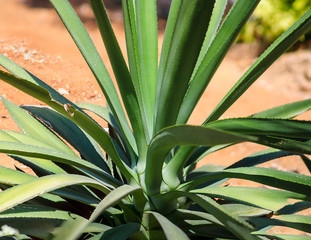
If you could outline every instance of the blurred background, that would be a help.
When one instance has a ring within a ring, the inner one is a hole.
[[[171,0],[157,0],[158,2],[158,16],[161,18],[167,18],[169,9],[171,2]],[[31,7],[51,7],[51,5],[48,0],[20,0],[20,2],[27,5]],[[104,0],[104,2],[105,6],[109,9],[116,9],[121,8],[122,0]],[[88,0],[69,0],[73,6],[77,7],[82,5],[84,4],[88,4]]]
[[[250,19],[248,23],[244,28],[237,41],[240,43],[257,43],[258,53],[260,53],[288,28],[290,26],[301,17],[303,13],[309,9],[311,5],[311,0],[262,0]],[[158,12],[158,17],[161,19],[166,19],[168,15],[171,2],[171,0],[157,0]],[[40,8],[38,7],[47,8],[51,7],[51,6],[48,0],[20,0],[21,3],[31,7]],[[88,0],[69,0],[73,6],[82,12],[82,18],[88,7]],[[103,0],[107,8],[114,11],[121,10],[121,0]],[[294,50],[300,47],[309,47],[310,45],[311,34],[309,32],[291,49]],[[235,1],[236,0],[229,0],[227,12]]]

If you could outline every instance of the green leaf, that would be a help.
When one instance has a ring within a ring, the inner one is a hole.
[[[228,2],[228,0],[224,0],[226,1],[216,1],[214,7],[206,34],[202,47],[200,51],[196,65],[192,75],[193,76],[195,75],[205,56],[209,48],[213,41],[221,23],[223,19],[224,13],[226,9]]]
[[[234,143],[251,140],[255,140],[257,138],[248,137],[242,136],[244,135],[234,134],[205,127],[184,125],[183,125],[166,128],[154,136],[150,143],[147,155],[147,159],[145,177],[145,182],[148,193],[152,195],[159,192],[162,179],[162,167],[166,156],[173,147],[181,145],[198,146],[203,145],[212,146],[234,142]],[[177,162],[176,165],[167,166],[164,170],[164,182],[175,185],[178,178],[175,173],[178,173],[179,168],[182,163]]]
[[[184,240],[189,240],[188,236],[179,228],[165,217],[159,213],[151,211],[150,213],[154,216],[159,223],[165,234],[167,240],[173,240],[177,239]]]
[[[280,119],[272,119],[250,118],[238,118],[236,119],[227,119],[215,121],[205,125],[211,128],[214,128],[226,131],[234,132],[242,134],[249,134],[259,136],[266,136],[285,137],[290,138],[311,139],[311,132],[310,128],[311,124],[311,121],[286,120]]]
[[[4,104],[6,108],[9,112],[11,116],[18,126],[24,133],[38,139],[39,140],[45,143],[50,145],[51,148],[54,148],[64,152],[68,154],[75,155],[75,153],[63,142],[54,134],[50,131],[43,125],[33,117],[31,116],[26,112],[11,102],[2,97],[1,98],[1,99]]]
[[[261,228],[268,226],[283,226],[287,227],[306,232],[307,233],[311,233],[311,218],[310,216],[300,215],[296,215],[290,214],[292,215],[286,215],[276,216],[272,218],[258,218],[250,219],[250,220],[256,227]],[[260,233],[260,230],[259,232],[255,232],[256,234]]]
[[[204,183],[208,181],[219,179],[227,178],[231,178],[244,179],[249,180],[267,185],[292,192],[306,195],[309,199],[311,191],[311,177],[304,175],[291,172],[286,172],[273,169],[266,168],[252,167],[242,167],[240,168],[228,169],[221,171],[208,174],[208,173],[204,176],[198,177],[197,179],[191,180],[180,185],[179,188],[184,191],[191,190]]]
[[[242,159],[236,162],[229,166],[227,167],[229,168],[246,167],[255,166],[259,164],[267,162],[271,160],[277,159],[283,157],[295,155],[297,155],[297,154],[284,151],[282,151],[275,149],[267,149],[260,151]]]
[[[27,93],[48,105],[58,112],[71,120],[92,137],[103,149],[111,158],[116,165],[125,177],[129,180],[133,178],[138,182],[136,174],[126,165],[122,161],[119,156],[109,135],[95,122],[90,117],[85,114],[80,110],[69,104],[62,105],[62,104],[52,99],[50,93],[45,89],[25,79],[18,78],[13,75],[6,72],[0,70],[0,79]]]
[[[54,174],[56,175],[45,176],[10,188],[4,191],[0,192],[1,203],[0,204],[0,213],[19,204],[43,194],[66,186],[75,185],[86,185],[91,186],[107,194],[110,190],[108,189],[102,184],[90,178],[79,175],[67,174]],[[18,194],[22,192],[24,194]]]
[[[213,121],[217,119],[239,98],[275,61],[293,44],[305,33],[311,28],[311,10],[309,10],[292,26],[286,31],[265,51],[247,71],[242,77],[231,89],[221,101],[206,120],[205,123]]]
[[[139,152],[144,151],[147,145],[146,141],[149,137],[145,136],[145,131],[148,131],[148,126],[146,122],[140,107],[132,80],[127,66],[114,33],[102,0],[91,0],[90,3],[97,22],[98,26],[108,54],[119,88],[123,101],[125,107],[133,129],[134,134],[138,147]]]
[[[30,112],[45,124],[51,129],[64,139],[80,153],[82,158],[96,165],[101,168],[107,172],[109,172],[108,166],[106,165],[103,153],[99,148],[97,143],[92,139],[75,124],[71,121],[55,111],[51,109],[46,107],[36,106],[23,106],[23,108]]]
[[[246,135],[250,134],[254,136],[260,136],[258,141],[254,141],[257,143],[279,149],[292,152],[311,154],[311,144],[307,142],[300,141],[305,139],[309,140],[311,136],[309,129],[310,121],[287,120],[281,119],[266,119],[244,118],[239,119],[229,119],[221,120],[209,123],[207,126],[214,128]]]
[[[47,148],[53,150],[52,146],[47,143],[44,142],[30,136],[18,132],[10,131],[6,131],[0,130],[0,141],[4,141],[16,143],[25,143],[41,147]],[[31,162],[33,166],[40,165],[40,169],[43,170],[44,174],[57,173],[67,173],[63,169],[51,161],[47,160],[42,161],[42,159],[37,158],[33,158],[30,156],[23,159],[26,161]],[[16,156],[11,155],[11,157],[16,158]],[[72,155],[75,156],[77,155]]]
[[[156,0],[145,1],[123,0],[122,2],[123,8],[124,22],[127,50],[130,70],[133,82],[136,92],[141,110],[146,120],[143,121],[149,125],[145,136],[148,136],[147,141],[148,143],[152,135],[153,123],[153,116],[155,100],[156,87],[158,63],[158,44],[157,25]]]
[[[299,154],[299,153],[304,154],[311,154],[311,142],[306,142],[288,139],[284,138],[274,137],[265,136],[267,137],[260,137],[257,143],[281,150],[293,152]]]
[[[129,155],[131,154],[126,151],[128,150],[125,143],[123,143],[127,141],[124,141],[124,137],[117,124],[110,110],[109,109],[98,105],[86,103],[78,103],[77,105],[83,109],[86,110],[90,111],[94,113],[108,122],[108,127],[112,126],[113,128],[114,129],[109,129],[109,134],[111,137],[115,147],[119,155],[124,162],[128,165],[130,165],[129,160],[131,160],[132,166],[137,164],[136,163],[137,157],[131,157],[131,159],[129,159]],[[117,141],[113,141],[114,135],[116,132],[117,134],[116,139],[117,137],[119,141],[119,136],[123,142],[119,144]],[[126,148],[121,148],[124,147]]]
[[[234,215],[237,215],[241,217],[265,217],[271,215],[272,212],[270,210],[262,209],[255,207],[249,206],[244,204],[234,203],[228,203],[226,204],[222,204],[222,208],[223,207],[229,212]]]
[[[0,166],[0,183],[8,184],[9,185],[13,185],[26,182],[31,180],[36,179],[36,177],[32,175],[22,172],[14,170],[10,168],[5,168],[7,167]]]
[[[311,99],[306,99],[308,100],[304,100],[291,103],[275,107],[258,113],[252,115],[252,117],[259,118],[279,118],[286,119],[293,118],[311,109]]]
[[[297,199],[306,200],[306,196],[302,194],[293,193],[293,192],[284,191],[261,188],[239,187],[206,187],[202,188],[190,191],[190,192],[204,194],[211,197],[215,198],[219,198],[245,204],[262,208],[270,210],[275,211],[283,207],[289,203],[289,199]]]
[[[108,230],[107,231],[103,233],[102,237],[99,239],[111,239],[126,240],[130,238],[135,232],[139,231],[141,225],[138,223],[130,223],[126,224],[123,224]]]
[[[26,220],[30,221],[30,219],[36,220],[35,219],[41,220],[46,219],[54,219],[67,220],[72,219],[81,218],[79,215],[66,211],[56,209],[51,207],[43,206],[28,204],[21,204],[16,206],[1,213],[0,218],[0,219],[4,220],[5,219],[17,219],[21,220],[23,218]]]
[[[36,158],[40,158],[43,162],[46,159],[66,164],[70,166],[73,166],[89,171],[98,175],[112,185],[116,186],[120,185],[120,182],[96,166],[84,160],[74,156],[66,154],[62,152],[41,147],[19,143],[14,143],[10,142],[0,141],[0,152],[10,154],[21,156],[31,157]]]
[[[170,192],[165,195],[170,196],[175,199],[179,197],[185,197],[189,198],[193,201],[199,205],[207,212],[211,214],[217,218],[226,228],[240,239],[249,240],[254,239],[259,240],[259,238],[251,234],[253,227],[248,223],[241,218],[233,215],[220,205],[210,198],[202,195],[184,192],[178,191],[173,191],[175,192]]]
[[[1,219],[0,217],[0,226],[6,225],[18,230],[21,234],[25,234],[32,237],[28,239],[48,239],[48,238],[50,234],[48,234],[56,228],[54,227],[58,227],[63,221],[62,219],[52,218],[41,218],[43,219],[36,218],[38,219],[32,218],[23,218]],[[18,239],[20,240],[20,238],[2,238],[1,236],[1,239],[6,240],[13,240]],[[27,239],[27,238],[21,238],[23,239]]]
[[[106,209],[116,204],[122,199],[128,195],[135,192],[143,190],[139,187],[135,187],[128,185],[123,185],[119,187],[110,192],[98,205],[92,214],[89,220],[90,222],[94,221],[97,217],[99,217],[102,212]]]
[[[115,189],[108,194],[98,205],[93,212],[91,216],[88,220],[82,220],[78,219],[73,221],[70,221],[66,223],[59,229],[59,233],[55,235],[55,239],[77,239],[83,232],[85,228],[99,217],[102,213],[104,211],[108,208],[116,204],[122,199],[131,193],[132,193],[141,189],[138,187],[133,187],[129,185],[124,185]],[[128,229],[130,233],[134,229],[131,227]],[[117,234],[113,232],[112,232],[111,234]],[[135,225],[135,230],[137,226],[138,225]]]
[[[79,18],[67,0],[50,0],[54,7],[80,51],[89,66],[95,77],[105,96],[105,98],[112,111],[122,130],[126,136],[128,141],[134,152],[136,151],[136,147],[135,140],[127,120],[120,101],[113,83],[104,64],[91,39]]]
[[[252,117],[259,118],[271,118],[286,119],[295,117],[304,112],[309,110],[311,106],[311,100],[304,100],[300,101],[275,107],[259,113],[252,115]],[[184,159],[188,159],[187,165],[191,164],[195,164],[204,157],[209,154],[227,147],[231,145],[222,145],[224,146],[206,147],[201,147],[197,149],[197,151],[195,147],[181,147],[178,151],[174,158],[178,159],[182,158]],[[274,155],[276,159],[278,154],[283,155],[279,150],[273,150],[279,152]],[[295,153],[287,153],[290,155]],[[273,156],[268,154],[267,156]],[[267,158],[266,161],[270,161]],[[286,153],[283,154],[286,156]]]
[[[49,239],[53,239],[53,240],[57,239],[62,240],[64,239],[69,240],[74,240],[78,239],[79,235],[80,234],[72,235],[72,230],[76,230],[79,229],[79,223],[83,225],[87,220],[82,218],[79,219],[73,220],[69,220],[63,223],[61,226],[57,228],[50,234]],[[113,228],[109,226],[103,224],[95,223],[91,223],[85,230],[84,228],[84,233],[88,233],[86,234],[89,235],[89,233],[96,233],[100,232],[101,233],[94,236],[100,236],[107,231],[108,231]],[[77,225],[73,226],[77,228],[71,229],[72,225],[71,225],[74,220],[76,224]],[[95,238],[91,237],[87,239],[102,239],[100,238]]]
[[[181,3],[173,3],[173,12],[168,21],[169,26],[166,30],[163,45],[163,51],[160,62],[159,69],[159,76],[157,90],[155,114],[155,132],[157,132],[164,128],[175,124],[180,106],[187,89],[190,78],[193,71],[202,46],[207,29],[209,24],[215,1],[197,0],[195,1],[175,1]],[[179,13],[176,15],[176,10]]]
[[[103,119],[116,130],[119,135],[124,138],[124,137],[116,120],[114,117],[112,112],[107,108],[102,106],[89,103],[76,103],[77,106],[84,110],[86,110],[95,113],[95,114]]]
[[[74,104],[59,93],[54,89],[44,82],[26,70],[6,57],[4,55],[0,54],[0,65],[19,78],[21,78],[29,82],[46,89],[50,94],[52,99],[56,100],[62,104],[70,104],[74,106],[76,106]],[[30,91],[30,95],[33,96],[32,94],[35,94],[35,92]],[[9,83],[15,87],[14,82]],[[20,89],[20,90],[24,91],[21,89]]]
[[[186,93],[184,97],[178,113],[177,123],[186,123],[197,103],[213,76],[223,59],[244,25],[250,16],[260,0],[255,0],[251,1],[247,0],[238,0],[232,7],[226,17],[209,48],[196,72],[196,74],[192,76]]]

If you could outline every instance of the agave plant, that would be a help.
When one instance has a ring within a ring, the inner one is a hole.
[[[222,115],[259,77],[268,67],[311,27],[311,9],[306,13],[262,54],[207,117],[200,127],[186,124],[202,94],[240,31],[260,1],[237,0],[225,16],[226,0],[173,0],[169,14],[159,64],[158,59],[158,43],[156,1],[123,0],[124,27],[127,47],[128,65],[122,55],[102,0],[89,0],[111,62],[120,94],[120,99],[106,68],[83,25],[67,0],[50,0],[93,73],[105,96],[107,103],[106,107],[85,103],[72,103],[39,79],[1,54],[0,63],[7,71],[0,71],[1,79],[46,104],[48,106],[18,106],[2,97],[2,101],[22,132],[0,130],[0,151],[31,167],[36,175],[1,167],[0,218],[1,236],[23,239],[171,239],[311,239],[304,235],[279,235],[267,230],[275,226],[284,226],[311,234],[311,216],[298,214],[311,206],[311,176],[260,167],[256,165],[286,156],[297,155],[310,171],[311,163],[306,154],[311,154],[311,122],[292,119],[311,108],[311,100],[300,101],[266,110],[246,118],[226,119],[218,120]],[[204,156],[242,142],[252,142],[270,147],[228,166],[208,165],[196,169],[196,164]],[[249,180],[269,187],[261,188],[228,186],[225,182],[232,178]],[[108,123],[108,131],[89,116],[88,112],[93,112]]]

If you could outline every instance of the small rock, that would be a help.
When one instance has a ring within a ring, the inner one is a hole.
[[[60,94],[65,95],[69,95],[69,91],[63,88],[59,88],[58,91]]]

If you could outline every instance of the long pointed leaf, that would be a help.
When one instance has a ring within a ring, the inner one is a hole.
[[[30,112],[40,120],[41,120],[50,128],[66,140],[72,146],[80,153],[82,158],[102,168],[107,172],[110,172],[105,162],[103,154],[96,143],[85,133],[76,125],[68,119],[55,111],[49,108],[40,106],[23,106],[23,108]]]
[[[161,226],[164,232],[167,239],[168,240],[173,240],[177,239],[184,240],[189,240],[188,236],[179,228],[165,217],[162,215],[156,212],[151,212],[151,213],[157,220]]]
[[[13,119],[24,133],[33,137],[48,144],[53,148],[55,148],[61,151],[64,151],[65,153],[75,155],[75,153],[63,142],[54,134],[50,131],[43,125],[33,117],[28,114],[28,113],[11,102],[2,97],[1,98],[1,99]]]
[[[306,32],[311,28],[311,10],[309,10],[291,27],[285,32],[265,51],[247,71],[242,77],[232,88],[221,101],[211,114],[206,120],[205,123],[210,122],[219,118],[240,96],[262,75],[268,67],[269,67],[293,44]]]
[[[147,142],[150,140],[153,126],[153,113],[155,101],[155,94],[156,88],[158,52],[157,47],[158,42],[157,37],[156,3],[155,0],[146,1],[122,0],[126,41],[127,49],[130,71],[139,102],[140,107],[146,120],[143,121],[149,125],[146,133],[147,138]]]
[[[77,239],[83,232],[86,227],[100,216],[101,213],[106,209],[116,204],[123,198],[127,196],[127,195],[140,189],[140,188],[136,187],[136,188],[128,185],[124,185],[120,187],[115,189],[108,194],[98,205],[95,209],[90,218],[87,221],[86,219],[82,220],[78,219],[73,221],[70,221],[66,223],[60,228],[59,232],[55,237],[55,239]]]
[[[223,0],[225,1],[216,1],[214,7],[213,11],[206,35],[201,49],[200,52],[195,68],[192,74],[193,77],[195,75],[205,56],[209,48],[213,41],[218,30],[222,20],[223,20],[223,16],[227,5],[228,4],[228,0]]]
[[[36,146],[19,143],[0,141],[0,152],[10,154],[21,156],[31,157],[38,158],[42,159],[44,161],[46,159],[78,167],[96,174],[98,175],[114,186],[120,185],[120,182],[96,166],[84,160],[74,156],[70,155],[66,155],[65,153],[50,149]]]
[[[261,118],[277,118],[288,119],[293,118],[311,109],[311,99],[306,99],[308,100],[304,100],[291,103],[275,107],[258,113],[252,115],[252,117]]]
[[[0,203],[0,212],[2,212],[21,203],[36,197],[36,196],[70,185],[82,185],[82,184],[91,186],[98,189],[106,194],[111,191],[103,185],[99,183],[99,182],[87,177],[77,175],[61,174],[54,175],[47,176],[30,181],[16,186],[8,189],[0,193],[1,202]],[[18,194],[22,192],[24,194]]]
[[[72,105],[68,104],[63,105],[52,98],[50,94],[46,89],[39,86],[25,79],[22,79],[1,70],[0,71],[0,79],[29,94],[41,101],[45,103],[61,114],[68,118],[74,122],[93,138],[106,152],[111,158],[122,173],[128,180],[132,178],[136,179],[138,181],[135,173],[126,165],[122,161],[119,156],[109,135],[95,122],[88,116]]]
[[[236,235],[239,239],[250,240],[259,240],[259,238],[251,234],[253,228],[251,225],[241,218],[233,215],[220,205],[210,198],[202,195],[197,194],[174,191],[175,192],[170,192],[165,195],[175,198],[181,197],[185,197],[189,198],[193,201],[200,205],[203,209],[214,216],[231,232]]]
[[[196,73],[192,78],[186,94],[184,98],[178,114],[177,123],[185,123],[188,119],[199,99],[203,93],[223,59],[232,44],[245,23],[259,2],[261,0],[255,0],[251,1],[247,0],[237,0],[226,17],[214,39],[206,54],[201,64]]]
[[[311,100],[305,100],[296,102],[275,107],[262,112],[257,113],[251,116],[253,117],[260,118],[269,118],[288,119],[293,118],[311,109]],[[186,165],[193,165],[195,164],[204,157],[209,154],[227,147],[232,145],[230,144],[226,145],[213,147],[201,147],[197,149],[196,147],[183,147],[179,148],[177,152],[171,161],[171,164],[176,161],[179,162],[178,158],[179,159],[189,159]],[[287,153],[290,154],[296,154],[294,153]]]
[[[310,132],[311,121],[286,120],[280,119],[269,119],[247,118],[238,118],[236,119],[229,119],[221,120],[210,123],[206,125],[212,128],[219,129],[226,131],[234,132],[242,134],[249,134],[259,136],[270,136],[290,138],[295,139],[295,138],[306,139],[311,139],[311,130]]]
[[[207,181],[218,179],[229,178],[234,178],[250,180],[256,182],[281,189],[291,191],[295,193],[304,194],[309,197],[311,192],[311,177],[304,175],[291,172],[286,172],[267,168],[251,167],[228,169],[222,171],[211,173],[193,180],[191,180],[180,185],[179,189],[181,189],[185,191],[194,189]]]
[[[262,208],[275,211],[279,209],[287,204],[289,199],[299,199],[306,200],[306,196],[302,194],[299,194],[291,192],[275,190],[262,188],[238,187],[208,187],[190,191],[196,193],[205,194],[211,197],[221,198],[224,199],[231,200],[243,203],[248,204]],[[243,196],[240,194],[243,193]]]
[[[50,0],[58,14],[62,20],[67,29],[93,73],[97,81],[103,92],[110,107],[111,107],[115,117],[122,127],[122,130],[127,137],[129,145],[133,148],[134,151],[137,151],[134,138],[128,123],[121,104],[115,88],[111,79],[104,64],[91,39],[79,18],[67,0]]]
[[[0,183],[2,183],[10,185],[14,185],[19,183],[23,183],[29,181],[30,181],[36,178],[35,176],[18,171],[8,168],[1,166],[0,167]]]
[[[210,20],[215,1],[197,0],[195,1],[181,1],[178,12],[177,19],[173,19],[172,23],[175,24],[174,28],[168,28],[167,31],[173,31],[173,33],[168,32],[164,33],[172,37],[172,40],[164,40],[164,44],[169,44],[169,50],[167,46],[163,47],[167,52],[164,53],[162,62],[159,67],[165,69],[158,69],[161,73],[157,90],[157,96],[155,114],[155,132],[157,132],[164,128],[175,124],[180,105],[187,90],[188,84],[189,81],[199,55]]]
[[[43,147],[50,149],[54,149],[50,145],[37,139],[33,138],[29,136],[18,132],[10,131],[4,131],[0,130],[0,141],[5,141],[10,142],[21,143]],[[54,163],[48,160],[42,162],[42,159],[27,157],[26,156],[25,160],[31,162],[35,165],[41,164],[40,165],[40,169],[45,169],[47,174],[54,173],[67,173],[62,168],[58,166]],[[11,156],[14,158],[17,156]]]
[[[102,37],[116,78],[123,101],[125,107],[133,129],[135,139],[138,145],[138,149],[141,153],[146,147],[146,140],[145,131],[147,131],[148,127],[146,122],[144,122],[145,119],[142,115],[138,100],[132,80],[128,69],[114,33],[105,8],[102,0],[91,0],[90,2]]]

